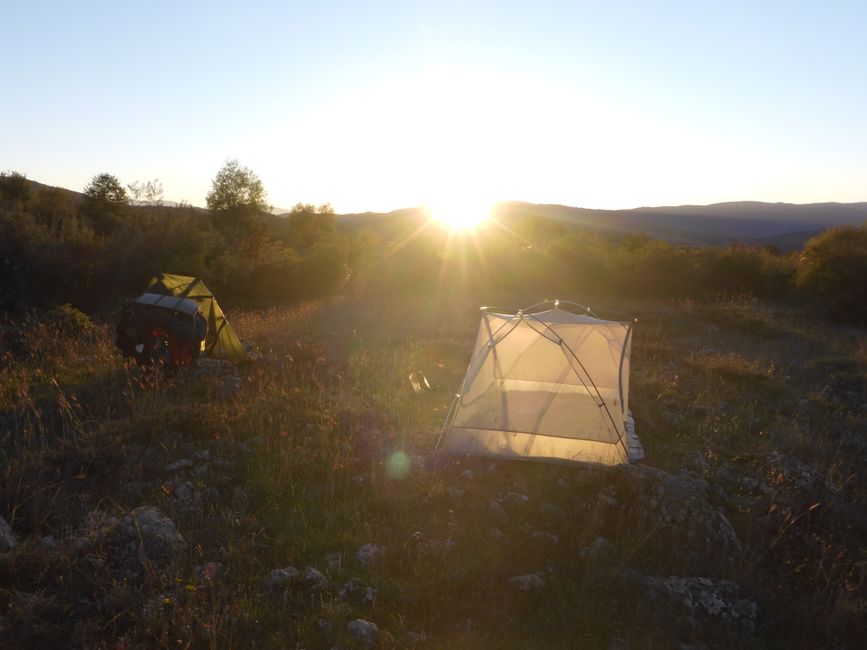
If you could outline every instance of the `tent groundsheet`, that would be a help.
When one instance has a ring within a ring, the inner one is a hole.
[[[471,359],[461,388],[448,414],[437,446],[453,453],[519,459],[590,462],[612,465],[638,461],[644,456],[635,432],[628,403],[631,339],[634,322],[602,320],[580,305],[552,301],[512,313],[502,313],[484,308]]]

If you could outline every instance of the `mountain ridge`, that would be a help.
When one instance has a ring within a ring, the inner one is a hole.
[[[527,219],[548,219],[568,228],[583,228],[614,236],[637,233],[683,245],[725,245],[737,242],[754,245],[772,245],[787,250],[798,250],[813,236],[831,227],[867,223],[867,202],[838,202],[832,201],[812,203],[768,202],[750,200],[664,206],[643,206],[621,209],[590,208],[554,203],[536,203],[513,200],[497,203],[492,211],[492,219],[513,226]],[[369,211],[334,214],[339,225],[351,229],[367,227],[387,238],[407,225],[418,225],[429,219],[428,209],[419,206],[400,208],[386,212]],[[82,193],[65,188],[56,187],[28,179],[34,189],[63,191],[80,200]],[[182,206],[166,200],[161,207],[177,208]],[[153,206],[133,205],[145,209]],[[277,211],[275,217],[286,217]]]
[[[846,203],[834,202],[799,204],[782,202],[736,201],[704,205],[652,206],[616,210],[577,207],[560,204],[537,204],[520,201],[507,201],[496,205],[492,212],[493,220],[512,226],[526,219],[540,218],[554,221],[568,228],[582,228],[613,235],[639,233],[682,245],[724,245],[736,242],[760,245],[774,245],[790,250],[799,248],[813,236],[828,228],[841,225],[858,225],[867,222],[867,202]],[[370,227],[375,230],[390,226],[403,217],[419,220],[428,218],[424,208],[405,208],[385,213],[366,212],[335,215],[339,222],[350,227]]]

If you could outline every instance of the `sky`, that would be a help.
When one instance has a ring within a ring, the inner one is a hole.
[[[160,179],[167,199],[203,205],[213,177],[227,159],[236,159],[259,175],[274,207],[330,202],[337,212],[385,211],[421,205],[518,200],[598,208],[622,208],[748,200],[794,202],[867,201],[867,2],[616,1],[454,2],[447,0],[261,2],[251,1],[53,2],[0,0],[0,56],[5,65],[0,93],[0,170],[16,170],[37,181],[81,191],[95,174],[109,171],[125,183]]]

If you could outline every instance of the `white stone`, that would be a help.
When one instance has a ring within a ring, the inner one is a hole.
[[[5,552],[15,548],[18,544],[18,539],[16,535],[4,518],[0,517],[0,552]]]
[[[361,619],[354,619],[347,624],[347,631],[366,648],[371,648],[375,646],[379,631],[375,623]]]
[[[386,548],[376,544],[368,543],[360,547],[356,554],[356,559],[361,566],[368,569],[378,564],[384,559],[386,552]]]
[[[545,587],[545,582],[542,576],[535,574],[526,574],[528,575],[515,576],[508,579],[509,585],[521,591],[532,591],[539,590]]]
[[[264,580],[264,585],[266,590],[272,593],[278,593],[286,589],[299,578],[300,574],[294,567],[289,566],[284,568],[272,570]]]

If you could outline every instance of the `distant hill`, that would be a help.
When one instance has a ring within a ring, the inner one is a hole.
[[[498,205],[494,212],[494,219],[508,225],[513,225],[527,218],[537,217],[554,220],[567,227],[574,226],[612,234],[641,233],[677,244],[723,245],[735,242],[764,245],[775,245],[783,249],[793,250],[801,248],[805,242],[823,230],[836,225],[856,225],[867,222],[867,202],[802,204],[750,202],[732,202],[700,206],[694,205],[634,208],[626,210],[588,209],[561,205],[506,202]],[[337,214],[338,222],[349,228],[368,227],[386,238],[407,221],[420,223],[428,217],[421,207],[383,213]]]
[[[515,201],[499,203],[494,212],[494,219],[511,227],[527,218],[551,219],[567,227],[583,228],[614,235],[640,233],[676,244],[721,245],[737,242],[760,245],[774,245],[784,250],[796,250],[821,231],[837,225],[858,225],[867,222],[867,202],[797,204],[748,201],[698,205],[648,207],[620,210],[591,209],[553,204],[537,204]],[[334,215],[339,225],[348,229],[369,228],[385,239],[404,236],[408,229],[415,229],[429,218],[423,207],[401,209],[385,213],[369,212]],[[80,201],[81,193],[61,188],[56,188],[31,180],[34,190],[57,189]],[[177,202],[165,201],[162,208],[179,208]],[[273,209],[274,215],[285,216],[289,211]],[[144,210],[154,206],[140,205]]]

